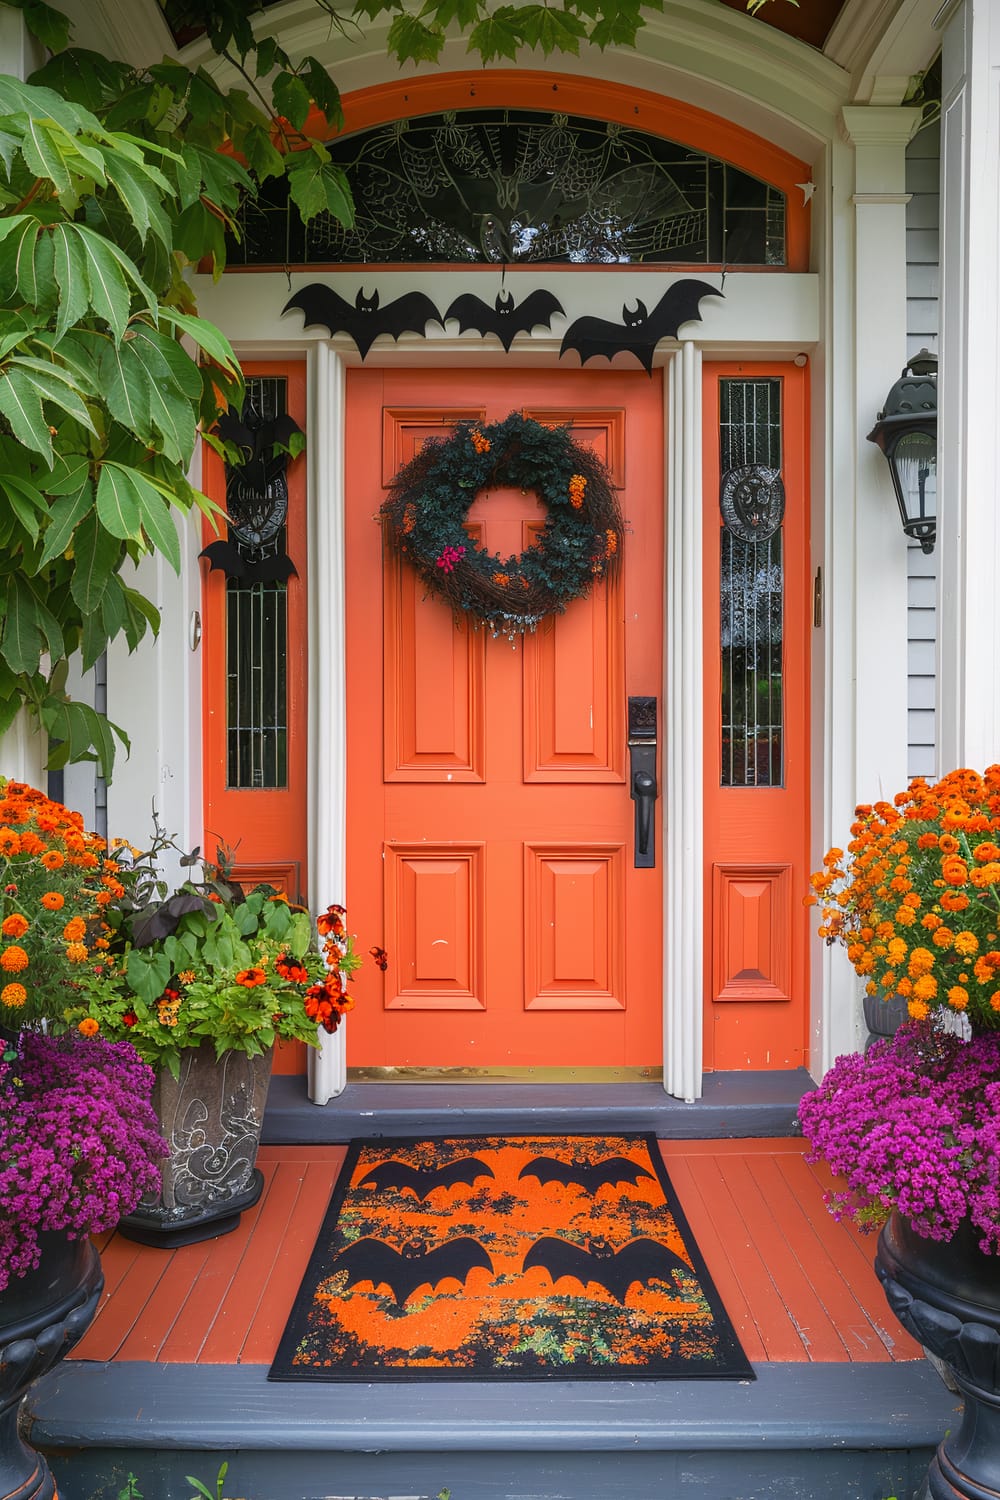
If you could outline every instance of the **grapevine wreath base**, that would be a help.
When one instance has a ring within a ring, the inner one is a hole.
[[[428,440],[394,478],[380,513],[388,543],[414,567],[429,592],[449,602],[457,618],[463,615],[512,640],[590,590],[595,581],[607,577],[620,558],[624,523],[610,474],[593,450],[574,441],[568,427],[548,427],[514,412],[502,421],[491,425],[462,422],[446,440]],[[536,542],[519,555],[504,559],[479,547],[462,525],[473,502],[482,490],[509,486],[536,493],[548,514]]]

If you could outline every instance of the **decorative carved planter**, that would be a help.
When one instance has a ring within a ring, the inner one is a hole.
[[[69,1240],[62,1234],[41,1235],[42,1257],[40,1267],[23,1278],[15,1277],[0,1295],[0,1494],[7,1500],[55,1500],[58,1491],[45,1460],[24,1441],[17,1428],[20,1404],[33,1382],[53,1368],[78,1342],[94,1318],[104,1285],[99,1256],[89,1239]]]
[[[120,1221],[119,1231],[134,1241],[170,1249],[227,1233],[237,1227],[241,1213],[259,1200],[264,1178],[255,1165],[272,1066],[272,1053],[254,1059],[233,1051],[217,1060],[210,1042],[184,1052],[177,1081],[165,1070],[158,1077],[152,1100],[171,1153],[163,1164],[160,1196],[144,1198],[133,1213]]]
[[[961,1424],[942,1440],[930,1468],[920,1500],[986,1500],[1000,1494],[1000,1257],[983,1254],[978,1247],[978,1233],[965,1224],[949,1243],[918,1237],[903,1218],[894,1213],[880,1235],[875,1266],[892,1310],[906,1329],[948,1367],[965,1402]]]

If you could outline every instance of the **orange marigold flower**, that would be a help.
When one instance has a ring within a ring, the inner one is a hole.
[[[41,857],[40,863],[47,869],[51,871],[62,868],[65,863],[65,857],[59,850],[48,850]]]
[[[990,998],[990,1005],[993,1010],[1000,1012],[1000,991],[995,991]]]
[[[964,861],[956,856],[947,857],[942,863],[941,872],[946,883],[957,886],[965,883],[968,878],[968,868]]]
[[[916,843],[919,849],[926,849],[936,847],[939,843],[939,836],[933,832],[926,832],[918,836]],[[952,840],[956,843],[957,849],[957,841]]]
[[[235,977],[236,983],[248,988],[252,988],[266,983],[267,977],[265,970],[257,965],[239,972]]]
[[[908,926],[913,925],[916,920],[916,914],[911,906],[901,905],[897,910],[895,914],[895,920],[902,926]]]
[[[99,1023],[95,1018],[89,1017],[85,1017],[79,1023],[77,1029],[84,1037],[90,1037],[96,1035],[100,1029]]]
[[[941,918],[932,912],[927,912],[921,919],[921,925],[926,929],[932,932],[941,925]]]
[[[43,894],[40,899],[41,905],[52,911],[56,911],[61,910],[65,903],[65,899],[61,892],[55,891],[50,891]]]
[[[66,956],[69,961],[75,963],[83,963],[89,956],[89,950],[83,943],[77,942],[72,942],[67,945],[66,952]]]
[[[912,891],[904,897],[902,904],[906,905],[915,909],[919,908],[922,903],[922,899],[917,892]]]
[[[958,853],[960,848],[958,840],[952,834],[944,834],[939,837],[938,844],[943,855],[953,855]]]
[[[5,917],[0,927],[0,931],[4,936],[17,939],[22,936],[28,929],[30,924],[25,916],[19,912],[14,912]]]
[[[958,912],[967,909],[970,903],[970,897],[964,892],[954,892],[944,891],[941,896],[941,905],[944,909],[954,912]]]
[[[977,863],[986,864],[1000,860],[1000,846],[988,841],[984,841],[976,846],[973,850],[973,857]]]
[[[915,978],[923,974],[929,973],[935,962],[935,956],[925,947],[915,947],[911,953],[908,965],[909,974]]]
[[[20,838],[16,831],[3,826],[0,830],[0,855],[10,857],[20,852]]]
[[[952,946],[954,939],[954,935],[951,930],[942,925],[937,928],[933,933],[932,940],[936,946],[946,950]]]
[[[923,1001],[919,999],[909,999],[907,1008],[909,1016],[915,1020],[924,1020],[929,1014],[929,1006]]]
[[[956,951],[964,956],[971,956],[979,951],[979,941],[975,934],[967,930],[963,930],[956,935],[954,945]]]
[[[967,990],[958,984],[950,988],[947,992],[947,999],[950,1006],[954,1009],[960,1011],[966,1009],[969,998]]]
[[[19,1008],[25,1004],[27,997],[27,991],[24,985],[16,981],[6,984],[0,991],[0,1003],[10,1008]]]
[[[923,974],[913,982],[913,994],[916,999],[923,1000],[930,1000],[936,997],[938,988],[936,979],[931,974]]]
[[[68,921],[64,927],[63,932],[63,938],[70,942],[78,941],[83,938],[86,932],[86,923],[83,918],[79,916],[75,916]]]
[[[29,957],[26,951],[20,946],[12,944],[0,952],[0,965],[6,972],[19,972],[27,967],[29,963]]]

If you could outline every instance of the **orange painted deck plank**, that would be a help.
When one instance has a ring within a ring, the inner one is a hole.
[[[696,1237],[706,1235],[713,1224],[719,1236],[720,1249],[731,1272],[741,1286],[765,1351],[764,1358],[770,1361],[808,1361],[808,1353],[789,1314],[782,1291],[776,1283],[770,1256],[769,1229],[761,1246],[746,1217],[746,1205],[732,1179],[732,1165],[746,1165],[743,1156],[701,1154],[690,1179],[698,1200],[686,1198],[679,1183],[680,1159],[673,1159],[667,1166],[677,1184],[680,1199]],[[722,1278],[722,1264],[715,1265],[706,1255],[709,1271],[719,1282]]]
[[[805,1143],[790,1140],[662,1141],[661,1150],[688,1221],[751,1361],[877,1361],[921,1358],[921,1351],[894,1323],[872,1268],[875,1240],[832,1220],[822,1200],[829,1174],[804,1161]],[[171,1252],[139,1246],[115,1235],[100,1238],[107,1289],[97,1319],[71,1357],[96,1360],[268,1364],[275,1351],[345,1155],[344,1147],[263,1147],[258,1160],[266,1180],[265,1194],[232,1234]]]

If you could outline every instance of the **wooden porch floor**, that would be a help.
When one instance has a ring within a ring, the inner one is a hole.
[[[875,1241],[831,1220],[823,1202],[825,1169],[807,1164],[801,1139],[661,1141],[661,1152],[705,1259],[751,1363],[888,1363],[922,1359],[921,1351],[893,1319],[872,1268]],[[173,1251],[142,1247],[111,1233],[100,1245],[107,1287],[96,1319],[71,1358],[116,1363],[139,1361],[167,1365],[270,1365],[346,1152],[344,1146],[263,1146],[258,1161],[267,1181],[260,1201],[228,1236]]]

